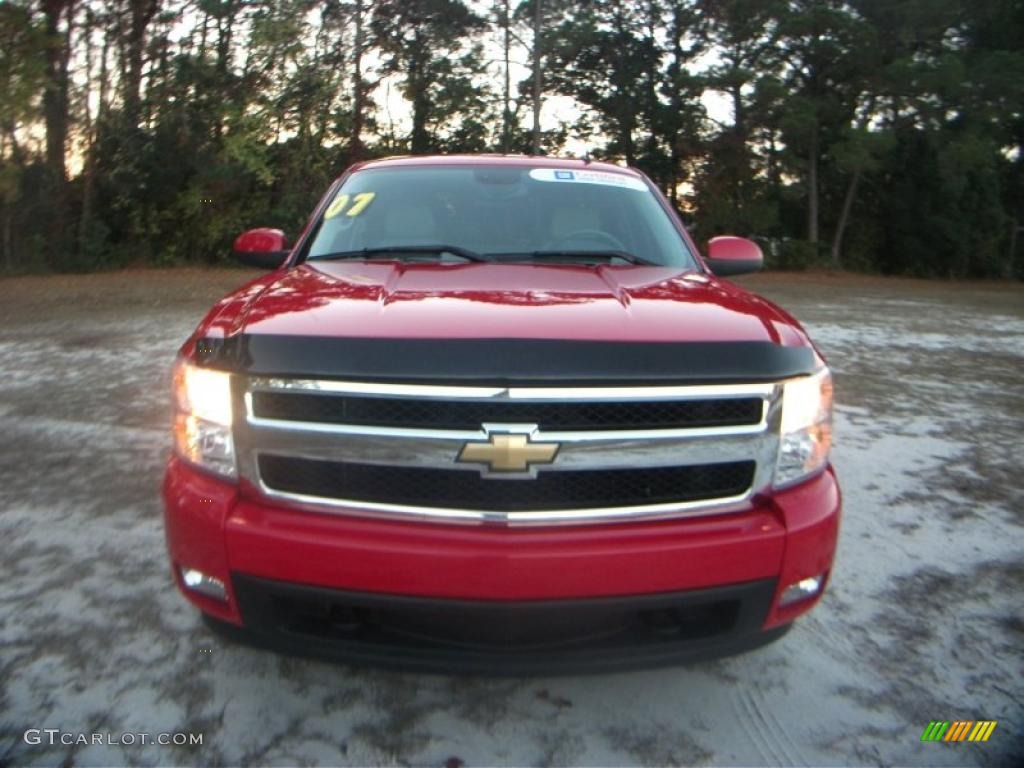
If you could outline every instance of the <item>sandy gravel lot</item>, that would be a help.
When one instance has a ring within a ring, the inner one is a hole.
[[[248,277],[248,272],[182,270],[0,280],[0,765],[310,764],[495,765],[1019,765],[1024,748],[1024,293],[1020,286],[932,284],[916,281],[769,275],[745,281],[795,313],[817,339],[837,373],[838,408],[835,458],[846,495],[845,518],[833,586],[820,607],[779,643],[741,657],[683,668],[585,677],[499,680],[388,673],[288,658],[227,643],[212,636],[171,585],[165,560],[158,485],[168,446],[169,366],[175,350],[214,299]],[[58,728],[67,733],[201,732],[202,747],[29,745],[22,738],[29,728]],[[918,741],[933,719],[999,720],[988,744],[932,744]]]

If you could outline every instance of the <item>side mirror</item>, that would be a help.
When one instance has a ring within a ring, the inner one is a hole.
[[[755,272],[759,271],[763,266],[764,257],[760,247],[752,241],[746,238],[731,236],[720,236],[711,239],[708,244],[708,256],[705,260],[707,265],[716,276],[730,276]]]
[[[246,231],[236,238],[233,245],[233,253],[243,264],[264,269],[277,269],[289,253],[285,236],[281,230],[268,228],[258,228]]]

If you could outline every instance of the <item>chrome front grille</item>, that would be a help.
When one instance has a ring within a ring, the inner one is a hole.
[[[267,497],[320,511],[443,521],[545,524],[615,521],[736,512],[749,508],[751,497],[770,483],[778,448],[780,386],[773,384],[662,387],[520,388],[418,385],[263,378],[237,380],[235,436],[240,474]]]

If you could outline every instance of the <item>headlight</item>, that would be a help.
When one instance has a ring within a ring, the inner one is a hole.
[[[813,375],[784,382],[781,424],[781,442],[774,483],[776,487],[793,484],[818,471],[826,465],[832,439],[832,414],[833,392],[831,373],[826,367]]]
[[[232,413],[230,374],[215,370],[200,368],[188,362],[179,362],[174,368],[174,393],[175,403],[174,436],[175,450],[181,458],[225,477],[234,478],[236,474],[234,451],[231,429]]]

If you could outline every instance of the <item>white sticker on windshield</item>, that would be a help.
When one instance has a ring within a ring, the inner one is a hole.
[[[595,184],[626,188],[638,191],[648,191],[647,186],[639,179],[635,177],[617,173],[595,170],[578,170],[543,168],[535,168],[530,170],[529,175],[534,180],[549,182]]]

